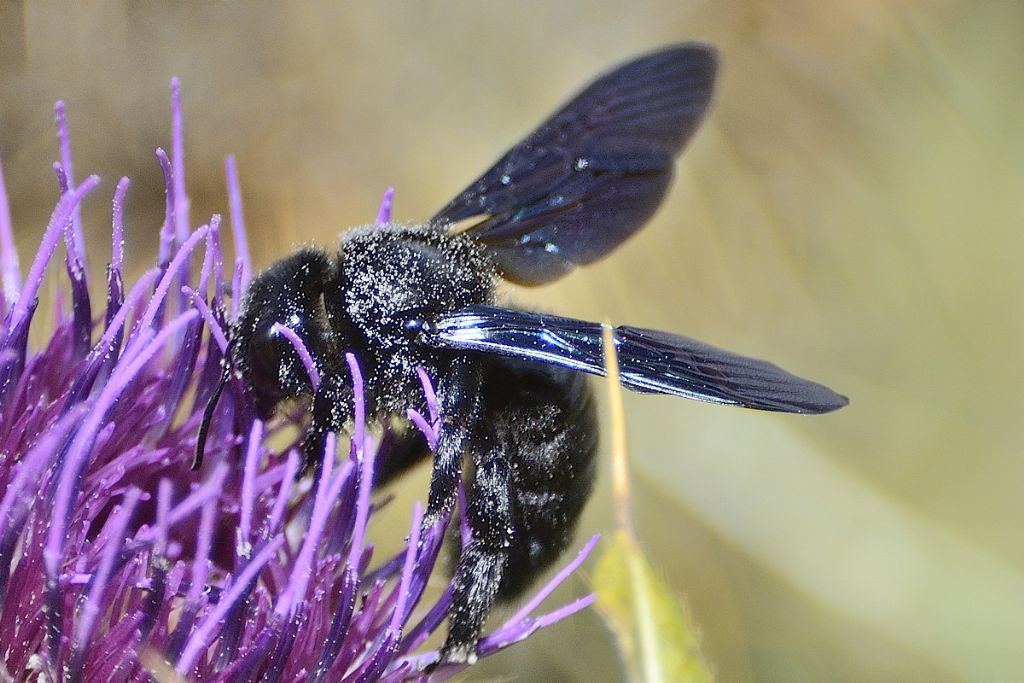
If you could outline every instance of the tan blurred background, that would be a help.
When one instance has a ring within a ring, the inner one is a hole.
[[[626,397],[641,539],[702,630],[705,653],[722,681],[1011,681],[1024,679],[1024,462],[1021,436],[1024,260],[1024,7],[1018,2],[835,0],[604,2],[143,3],[87,2],[74,9],[50,3],[0,1],[0,147],[24,268],[54,203],[52,103],[67,99],[79,179],[88,171],[105,177],[86,210],[94,275],[107,259],[110,196],[119,175],[130,175],[128,248],[136,273],[153,259],[164,197],[153,147],[169,144],[167,80],[177,74],[184,82],[189,187],[196,221],[226,210],[222,166],[226,153],[237,153],[256,265],[262,266],[300,242],[332,243],[342,228],[372,220],[384,188],[397,187],[396,218],[416,221],[431,213],[592,75],[624,58],[674,40],[714,41],[724,62],[715,111],[686,154],[667,204],[646,229],[606,261],[542,290],[513,292],[515,298],[574,316],[664,328],[772,360],[850,395],[850,408],[823,418],[766,415],[665,398]],[[475,678],[494,680],[617,680],[622,676],[601,621],[589,613],[481,666]],[[609,527],[606,476],[584,520],[587,531]],[[423,470],[404,487],[403,497],[424,497]],[[404,526],[407,505],[388,513]]]

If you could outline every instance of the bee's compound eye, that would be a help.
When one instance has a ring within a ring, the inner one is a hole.
[[[282,372],[286,366],[285,359],[289,349],[288,342],[272,333],[268,327],[249,337],[246,342],[244,366],[248,381],[253,391],[253,396],[259,416],[264,419],[269,418],[278,402],[282,400],[288,392],[282,384]]]
[[[286,342],[268,328],[250,338],[248,342],[248,364],[257,381],[276,382],[283,359],[284,354],[287,350]]]

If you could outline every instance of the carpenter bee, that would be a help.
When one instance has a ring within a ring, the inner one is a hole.
[[[435,380],[442,421],[434,454],[425,526],[452,512],[460,479],[465,477],[471,538],[454,569],[454,595],[441,662],[472,661],[483,623],[495,599],[515,596],[565,549],[592,488],[598,432],[593,396],[583,374],[603,375],[602,325],[503,306],[495,294],[498,278],[526,285],[542,285],[603,257],[639,229],[656,210],[672,178],[675,159],[699,125],[710,105],[717,67],[716,51],[708,45],[690,43],[671,46],[636,58],[600,76],[507,153],[422,226],[389,224],[357,228],[342,235],[337,253],[307,247],[279,261],[253,279],[232,332],[225,366],[243,380],[260,416],[267,418],[284,399],[311,397],[311,419],[304,445],[307,462],[319,462],[327,432],[344,430],[353,413],[353,392],[343,364],[343,352],[354,351],[364,369],[370,414],[384,418],[425,402],[416,370],[421,367]],[[846,398],[764,361],[740,356],[682,336],[622,325],[614,329],[622,383],[630,389],[769,411],[822,414],[846,405]],[[379,465],[375,483],[383,483],[430,452],[418,431],[408,429]],[[289,327],[306,345],[321,377],[315,392],[293,346],[275,331],[275,323]],[[197,467],[218,392],[210,401],[197,447]]]

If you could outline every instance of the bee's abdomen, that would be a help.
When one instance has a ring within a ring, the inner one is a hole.
[[[577,521],[591,492],[594,480],[598,430],[594,401],[586,377],[557,367],[516,361],[498,360],[488,364],[485,392],[485,421],[492,453],[501,453],[511,471],[513,531],[506,570],[499,591],[501,597],[512,597],[522,591],[567,548],[572,541]]]

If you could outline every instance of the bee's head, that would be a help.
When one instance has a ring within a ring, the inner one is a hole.
[[[201,463],[203,446],[214,411],[224,387],[233,374],[242,380],[259,418],[268,419],[283,400],[312,394],[313,385],[306,365],[310,365],[319,373],[335,362],[337,346],[328,323],[323,301],[323,289],[332,281],[333,267],[325,253],[315,249],[303,249],[277,262],[253,279],[247,291],[237,319],[232,326],[230,340],[224,358],[221,378],[208,403],[200,431],[194,468]]]

